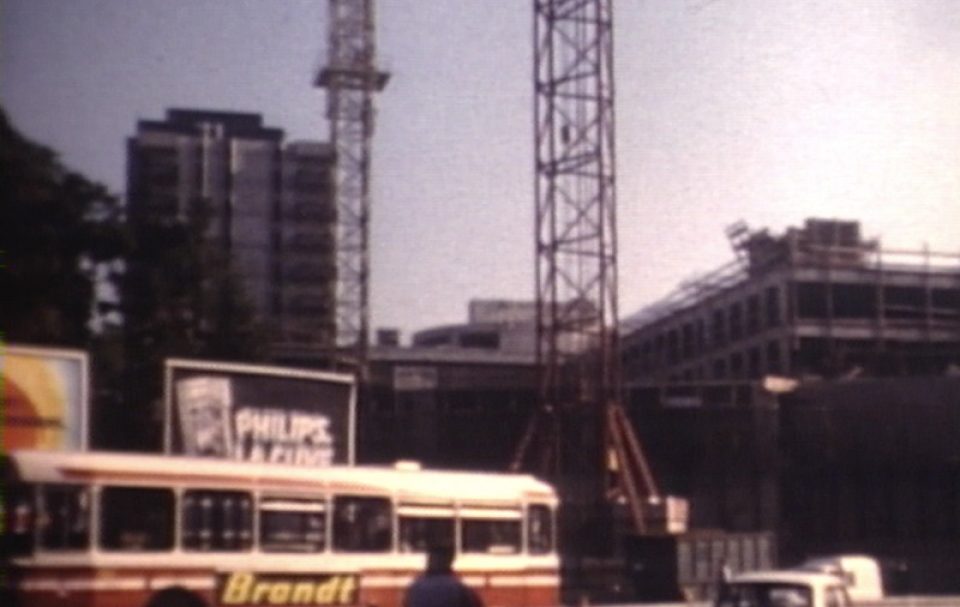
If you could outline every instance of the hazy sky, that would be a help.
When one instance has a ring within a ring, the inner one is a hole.
[[[626,315],[666,294],[681,281],[732,259],[723,228],[738,220],[779,231],[810,216],[861,220],[866,235],[881,237],[885,246],[960,250],[960,2],[954,0],[615,0],[615,29],[621,313]],[[378,0],[377,9],[380,61],[394,76],[379,98],[373,162],[372,324],[411,330],[465,320],[468,298],[533,298],[532,2],[524,0]],[[310,85],[327,47],[325,1],[77,0],[0,0],[0,98],[18,129],[61,152],[66,163],[122,193],[125,167],[124,144],[139,118],[160,119],[169,106],[260,112],[291,139],[326,139],[325,94]]]

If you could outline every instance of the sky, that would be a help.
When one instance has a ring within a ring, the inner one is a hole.
[[[718,267],[734,257],[723,230],[737,221],[778,233],[811,217],[861,220],[864,235],[879,238],[885,247],[960,251],[960,2],[951,0],[614,0],[620,311],[624,317],[663,297],[683,281]],[[400,328],[405,337],[422,328],[464,321],[472,298],[532,299],[534,295],[532,28],[532,2],[525,0],[377,0],[378,62],[393,75],[378,99],[372,163],[371,326]],[[288,139],[327,139],[326,96],[311,83],[326,54],[326,2],[319,0],[0,0],[0,101],[21,133],[58,151],[66,164],[123,195],[126,140],[139,119],[161,119],[170,106],[260,112],[268,125],[284,129]]]

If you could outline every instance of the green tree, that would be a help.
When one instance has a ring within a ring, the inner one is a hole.
[[[3,238],[1,247],[4,269],[4,294],[0,301],[0,315],[5,340],[37,344],[88,347],[92,333],[92,321],[111,305],[97,294],[108,289],[113,277],[110,263],[122,257],[127,241],[119,216],[119,204],[106,188],[63,166],[54,151],[25,139],[10,123],[4,111],[0,108],[0,189],[3,193]]]
[[[256,316],[239,280],[230,270],[229,261],[206,237],[209,223],[205,205],[197,201],[188,217],[179,219],[163,215],[141,215],[131,225],[132,245],[125,259],[126,270],[121,281],[121,305],[126,358],[124,404],[113,417],[126,420],[121,426],[136,431],[116,433],[111,440],[111,446],[122,448],[160,447],[163,381],[162,372],[164,359],[174,357],[238,361],[263,361],[267,352],[266,330]]]
[[[160,357],[177,356],[249,361],[262,360],[266,354],[266,332],[256,315],[241,282],[231,270],[228,257],[207,238],[209,222],[205,204],[195,201],[191,213],[184,219],[175,219],[165,216],[143,216],[131,226],[132,245],[125,259],[127,269],[121,281],[122,308],[126,338],[132,349],[145,349]]]
[[[92,443],[99,448],[159,449],[163,359],[173,356],[242,361],[262,360],[266,353],[267,336],[238,280],[229,270],[229,261],[204,237],[209,223],[204,204],[195,203],[191,216],[182,221],[159,216],[126,221],[121,204],[104,187],[62,166],[55,152],[18,134],[0,108],[0,189],[3,193],[3,238],[0,247],[4,269],[3,295],[0,299],[3,339],[16,342],[81,348],[90,352],[94,377]]]

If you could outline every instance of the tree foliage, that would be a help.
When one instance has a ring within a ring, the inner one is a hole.
[[[259,360],[265,356],[266,336],[240,281],[231,271],[229,258],[208,240],[208,214],[203,201],[196,201],[188,216],[179,220],[160,215],[141,219],[131,226],[133,244],[126,258],[127,269],[121,282],[122,303],[125,331],[130,348],[153,350],[157,355],[238,360]]]
[[[230,272],[229,260],[205,239],[208,223],[204,205],[198,202],[188,218],[151,217],[128,223],[122,205],[102,186],[63,166],[54,151],[26,139],[12,126],[0,108],[0,184],[3,194],[3,238],[0,248],[4,269],[3,296],[0,303],[4,341],[81,348],[90,351],[94,370],[94,446],[116,448],[149,449],[159,448],[163,360],[172,356],[247,361],[265,357],[267,337],[237,277]]]
[[[106,188],[63,166],[53,151],[30,141],[17,132],[0,108],[0,185],[4,207],[2,251],[4,270],[4,295],[0,300],[0,313],[5,340],[31,343],[85,347],[91,336],[91,321],[100,311],[98,304],[107,305],[97,294],[111,279],[109,274],[101,276],[99,286],[96,270],[122,257],[128,242],[119,220],[119,204]]]
[[[126,257],[126,270],[121,281],[121,294],[125,347],[127,359],[124,401],[145,407],[149,415],[138,413],[129,423],[134,427],[140,426],[139,441],[159,447],[159,424],[153,423],[161,417],[162,374],[163,360],[174,357],[236,361],[262,360],[266,355],[266,333],[238,279],[230,270],[229,259],[206,239],[209,224],[205,204],[196,201],[189,216],[179,219],[166,216],[141,216],[131,227],[133,245]],[[130,409],[122,409],[117,415],[130,415]],[[120,440],[131,438],[120,434]]]

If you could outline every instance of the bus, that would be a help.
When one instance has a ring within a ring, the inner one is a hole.
[[[127,607],[342,606],[399,607],[407,587],[425,567],[425,552],[432,543],[446,543],[456,549],[455,570],[465,584],[475,589],[488,607],[554,606],[559,604],[559,560],[556,543],[557,496],[551,486],[528,475],[427,470],[410,461],[391,466],[340,466],[316,468],[172,456],[111,453],[19,451],[4,455],[3,514],[3,605]]]

